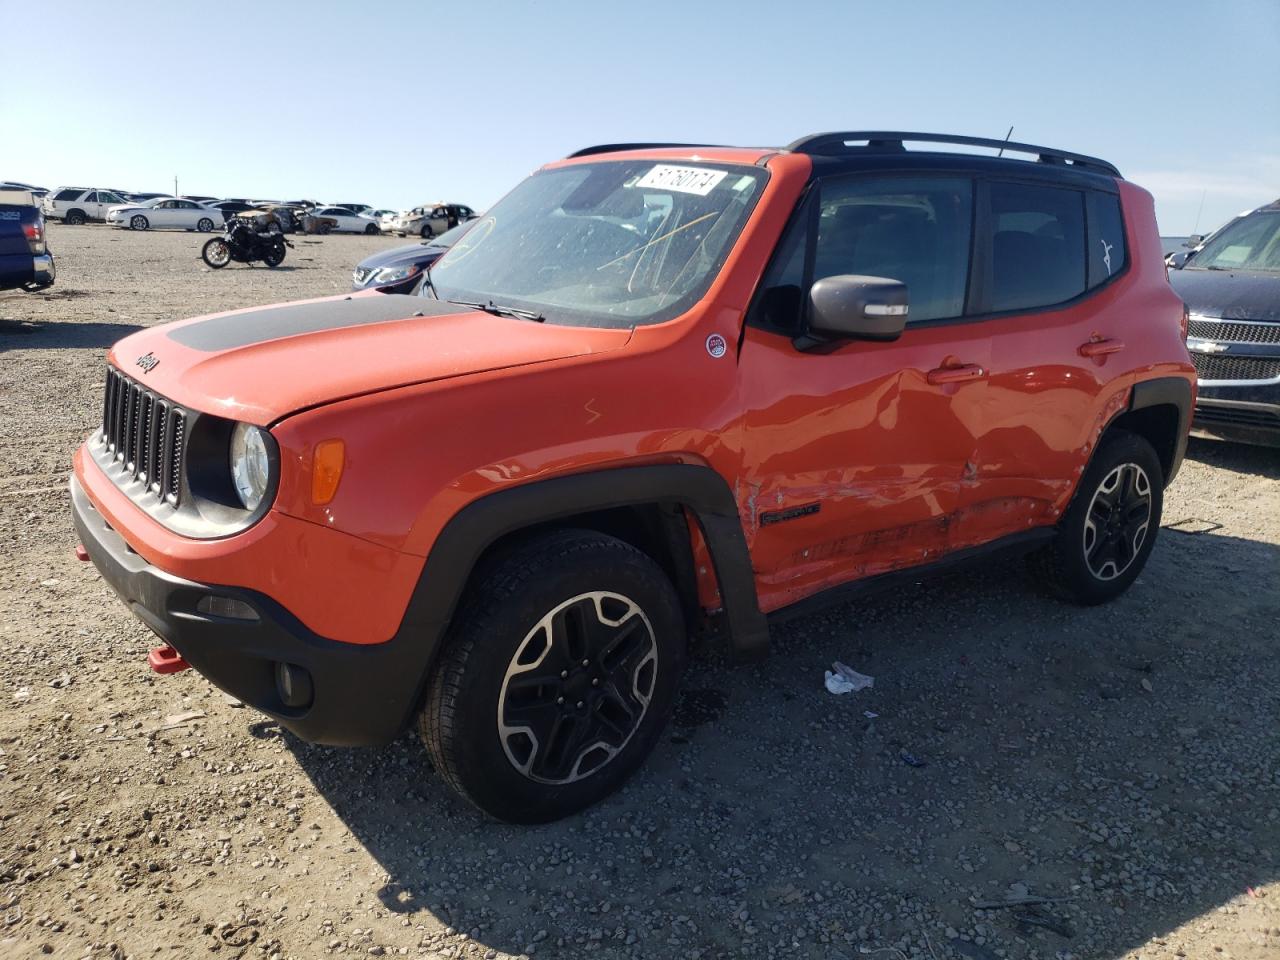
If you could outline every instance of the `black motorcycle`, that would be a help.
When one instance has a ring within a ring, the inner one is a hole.
[[[202,258],[210,268],[219,269],[233,262],[251,263],[260,260],[273,269],[285,260],[286,248],[294,246],[279,231],[278,225],[268,232],[259,231],[256,224],[234,216],[226,224],[224,235],[210,240],[203,247]]]

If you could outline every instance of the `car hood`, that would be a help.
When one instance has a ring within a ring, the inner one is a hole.
[[[224,313],[148,328],[119,341],[108,354],[112,364],[145,387],[183,406],[265,427],[291,413],[322,404],[385,389],[620,349],[630,338],[631,330],[560,326],[496,316],[436,300],[368,292]]]
[[[373,254],[357,264],[357,269],[364,269],[368,270],[410,264],[417,264],[437,259],[446,252],[446,248],[421,242],[396,247]]]
[[[108,214],[115,213],[121,213],[144,212],[151,209],[140,205],[132,204],[127,204],[123,205],[110,205],[107,210]]]
[[[1226,271],[1186,268],[1181,270],[1171,270],[1169,274],[1171,285],[1192,312],[1226,319],[1267,321],[1280,322],[1280,274],[1255,271]]]

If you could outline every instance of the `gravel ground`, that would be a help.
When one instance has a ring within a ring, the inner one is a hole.
[[[1145,575],[1119,603],[1082,611],[1036,593],[1017,564],[995,565],[780,626],[771,661],[730,669],[710,650],[694,656],[675,725],[648,764],[622,793],[582,815],[544,828],[513,828],[482,820],[438,782],[411,736],[377,752],[310,747],[228,700],[193,672],[158,678],[143,663],[151,637],[86,564],[77,563],[65,484],[71,452],[99,416],[103,349],[134,327],[205,312],[343,291],[356,260],[402,240],[343,236],[298,240],[284,267],[206,270],[197,258],[203,236],[51,226],[60,280],[44,295],[0,294],[0,658],[0,956],[295,958],[330,956],[554,957],[1071,958],[1280,958],[1280,661],[1275,654],[1280,611],[1280,452],[1197,441],[1166,503],[1166,524]],[[837,658],[876,678],[874,689],[836,698],[822,688],[822,672]],[[1028,895],[1053,902],[1017,908],[1002,901]]]

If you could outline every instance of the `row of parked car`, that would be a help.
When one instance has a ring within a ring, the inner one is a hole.
[[[246,213],[271,213],[283,232],[341,233],[415,235],[427,240],[477,216],[467,205],[443,202],[426,204],[401,212],[360,203],[323,204],[313,200],[282,201],[244,198],[220,198],[194,195],[176,196],[152,193],[134,193],[97,187],[61,187],[51,191],[32,185],[0,181],[0,190],[21,190],[38,199],[44,218],[74,225],[95,221],[133,230],[176,229],[207,232],[220,228],[230,217]]]

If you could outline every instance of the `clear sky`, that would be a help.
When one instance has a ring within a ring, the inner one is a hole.
[[[0,61],[0,180],[170,191],[176,173],[182,193],[356,202],[398,208],[440,198],[485,208],[537,165],[591,143],[648,139],[778,146],[807,133],[840,129],[924,130],[1002,137],[1012,123],[1016,139],[1102,156],[1155,194],[1162,234],[1206,231],[1240,210],[1280,197],[1280,0],[1237,2],[903,2],[521,0],[334,2],[315,0],[100,2],[0,0],[4,53]]]

